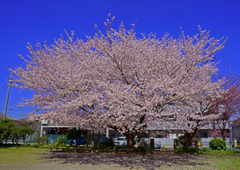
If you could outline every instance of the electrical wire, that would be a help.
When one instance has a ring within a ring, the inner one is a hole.
[[[9,87],[7,87],[1,91],[0,92],[1,93],[7,89]]]
[[[0,88],[1,90],[4,86],[8,85],[6,84],[4,85]]]

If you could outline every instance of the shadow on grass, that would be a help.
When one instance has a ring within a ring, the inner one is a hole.
[[[149,154],[126,154],[104,153],[79,153],[57,152],[52,152],[44,155],[44,158],[51,161],[55,161],[59,160],[63,162],[63,164],[69,163],[74,164],[90,164],[94,166],[95,165],[97,166],[101,164],[111,165],[115,165],[120,166],[126,168],[137,168],[152,169],[159,168],[164,165],[165,166],[177,166],[181,169],[181,166],[205,166],[209,164],[204,162],[203,160],[208,156],[206,155],[183,154],[166,153],[156,154],[147,155]]]

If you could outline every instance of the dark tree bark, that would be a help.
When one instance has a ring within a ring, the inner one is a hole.
[[[127,139],[127,148],[129,148],[133,149],[134,147],[134,139],[135,135],[130,133],[129,133],[125,135]]]

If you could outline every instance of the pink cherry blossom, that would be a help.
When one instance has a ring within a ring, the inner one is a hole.
[[[68,40],[66,40],[62,37],[55,41],[55,43],[49,46],[45,42],[44,46],[38,42],[36,51],[28,42],[28,48],[31,55],[26,58],[19,55],[26,63],[26,67],[19,67],[14,70],[14,86],[24,90],[26,89],[34,91],[34,96],[30,99],[26,99],[21,105],[36,106],[36,112],[43,109],[47,113],[38,115],[40,119],[50,119],[59,124],[82,127],[107,128],[111,128],[118,131],[127,136],[128,142],[128,146],[132,146],[132,140],[138,133],[143,132],[149,129],[161,129],[166,130],[172,128],[176,128],[191,131],[187,124],[195,124],[188,118],[203,120],[216,118],[216,114],[210,115],[196,114],[195,110],[200,110],[199,101],[207,102],[208,97],[215,96],[215,100],[221,97],[225,90],[222,87],[223,81],[219,80],[214,82],[210,79],[218,72],[217,65],[213,60],[215,53],[224,47],[225,41],[220,44],[221,40],[210,38],[209,32],[203,31],[199,28],[199,34],[192,37],[185,35],[183,31],[179,38],[175,39],[166,34],[161,38],[157,38],[155,34],[146,35],[142,34],[142,38],[138,38],[133,28],[127,31],[122,22],[118,30],[111,28],[111,16],[110,15],[106,23],[107,30],[105,35],[99,29],[94,37],[87,36],[88,40],[74,39],[74,31],[71,35],[67,34]],[[177,121],[172,121],[172,116],[176,117]]]

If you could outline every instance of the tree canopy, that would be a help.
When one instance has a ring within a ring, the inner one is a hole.
[[[199,33],[191,37],[185,35],[183,31],[177,40],[167,34],[161,38],[157,38],[155,34],[143,35],[139,39],[134,31],[134,26],[127,32],[122,22],[118,30],[111,28],[111,23],[114,18],[109,15],[109,18],[105,24],[107,28],[105,35],[96,26],[97,32],[94,37],[87,36],[88,40],[86,41],[79,39],[74,40],[74,30],[67,40],[62,37],[55,41],[55,44],[48,46],[46,42],[43,46],[38,42],[36,50],[28,43],[28,48],[31,54],[27,59],[19,55],[26,63],[26,67],[19,67],[14,70],[14,86],[23,89],[27,89],[35,91],[33,98],[24,100],[26,101],[20,105],[36,106],[36,111],[45,110],[47,114],[39,114],[40,119],[51,119],[60,124],[82,127],[111,128],[120,132],[132,139],[139,133],[151,128],[159,129],[180,128],[189,131],[193,130],[185,123],[194,123],[188,118],[199,119],[213,119],[220,115],[215,114],[205,115],[192,111],[200,108],[199,101],[206,102],[209,97],[216,101],[224,91],[221,86],[223,81],[212,81],[212,77],[218,70],[214,61],[214,54],[223,48],[225,41],[221,43],[221,40],[210,38],[209,32],[203,31],[199,28]],[[173,117],[177,118],[177,122],[172,120]]]

